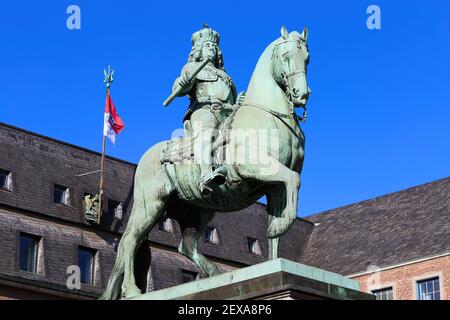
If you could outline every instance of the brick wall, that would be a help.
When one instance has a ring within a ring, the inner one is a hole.
[[[370,292],[373,290],[389,287],[393,287],[393,296],[394,300],[417,300],[418,295],[417,290],[417,281],[428,279],[438,276],[440,284],[441,300],[450,300],[450,253],[449,255],[409,264],[389,269],[353,277],[352,278],[360,282],[361,290],[365,292]]]

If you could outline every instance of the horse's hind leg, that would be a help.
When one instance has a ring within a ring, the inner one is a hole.
[[[138,181],[135,185],[134,201],[133,212],[128,222],[126,230],[121,241],[119,249],[123,256],[124,276],[122,286],[122,297],[129,298],[141,294],[140,290],[136,285],[134,273],[134,262],[137,250],[149,232],[157,222],[164,210],[165,206],[165,201],[161,196],[159,188],[152,185],[141,187]],[[146,184],[150,184],[148,180]]]
[[[178,251],[183,255],[187,257],[199,267],[205,275],[210,276],[215,275],[220,273],[218,267],[212,262],[208,260],[205,256],[198,252],[198,242],[202,237],[209,222],[214,218],[214,212],[202,209],[192,209],[195,210],[202,210],[198,212],[185,211],[180,214],[177,214],[177,220],[180,226],[182,234],[182,239],[178,248]]]

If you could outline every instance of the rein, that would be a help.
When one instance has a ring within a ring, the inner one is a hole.
[[[241,107],[247,106],[256,108],[266,112],[274,116],[279,119],[282,123],[286,125],[289,129],[298,139],[302,139],[297,133],[294,128],[293,128],[283,119],[294,119],[299,127],[300,127],[300,122],[305,122],[306,118],[306,110],[304,107],[303,117],[299,117],[293,109],[290,114],[286,114],[275,111],[264,107],[258,104],[253,103],[245,101],[244,101]]]
[[[278,118],[295,119],[298,125],[300,121],[301,122],[305,122],[306,118],[306,110],[304,107],[304,111],[302,117],[298,116],[294,110],[290,111],[292,112],[288,114],[278,112],[265,107],[261,105],[250,102],[245,101],[241,104],[244,106],[249,106],[257,108],[267,112],[273,115]]]
[[[301,139],[301,138],[294,129],[283,119],[291,119],[295,120],[296,124],[300,127],[300,122],[306,122],[307,113],[306,106],[301,106],[304,110],[302,116],[300,116],[295,112],[294,105],[292,101],[293,91],[288,80],[292,77],[300,73],[307,73],[303,70],[298,70],[287,72],[282,69],[284,68],[279,68],[275,60],[280,60],[279,47],[280,45],[289,42],[294,42],[298,44],[298,40],[285,40],[275,44],[273,49],[271,58],[273,65],[273,71],[272,75],[278,83],[277,78],[275,75],[277,70],[281,77],[280,81],[285,90],[284,90],[290,104],[291,109],[289,114],[282,113],[275,111],[271,109],[255,103],[246,101],[246,99],[242,102],[241,107],[246,106],[256,108],[266,112],[272,115],[277,118],[287,126],[290,130],[297,138]],[[288,67],[290,58],[290,57],[286,55],[284,59],[288,61]]]
[[[288,53],[283,54],[283,59],[280,58],[279,48],[281,44],[290,42],[299,43],[297,40],[286,40],[275,44],[272,54],[271,58],[273,65],[273,73],[272,75],[277,82],[278,77],[276,76],[277,70],[281,77],[279,80],[281,82],[281,86],[284,87],[284,90],[289,102],[291,103],[291,114],[288,114],[289,118],[295,118],[297,123],[306,121],[306,107],[302,107],[304,110],[302,117],[300,117],[294,112],[292,98],[294,94],[289,82],[289,79],[294,76],[302,73],[306,75],[306,70],[298,70],[286,72],[283,68],[278,66],[277,60],[283,60],[287,61],[288,67],[290,70],[290,59],[291,55],[286,54]],[[274,111],[268,111],[271,113],[273,112],[280,115],[284,115]],[[282,65],[284,64],[280,63]]]

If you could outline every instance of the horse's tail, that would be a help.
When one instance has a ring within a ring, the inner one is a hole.
[[[120,298],[121,294],[121,288],[124,276],[124,261],[123,246],[124,242],[120,241],[115,262],[106,288],[103,294],[99,299],[102,300],[116,300]],[[134,210],[134,206],[132,210]]]

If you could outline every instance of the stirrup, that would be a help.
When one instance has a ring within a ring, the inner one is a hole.
[[[213,192],[213,189],[208,186],[208,183],[212,181],[210,180],[208,181],[207,181],[200,183],[200,191],[202,195],[204,195],[209,194]]]
[[[212,180],[213,184],[217,185],[221,185],[225,183],[226,181],[227,169],[223,166],[219,166],[221,167],[216,168],[213,173],[212,176]]]

